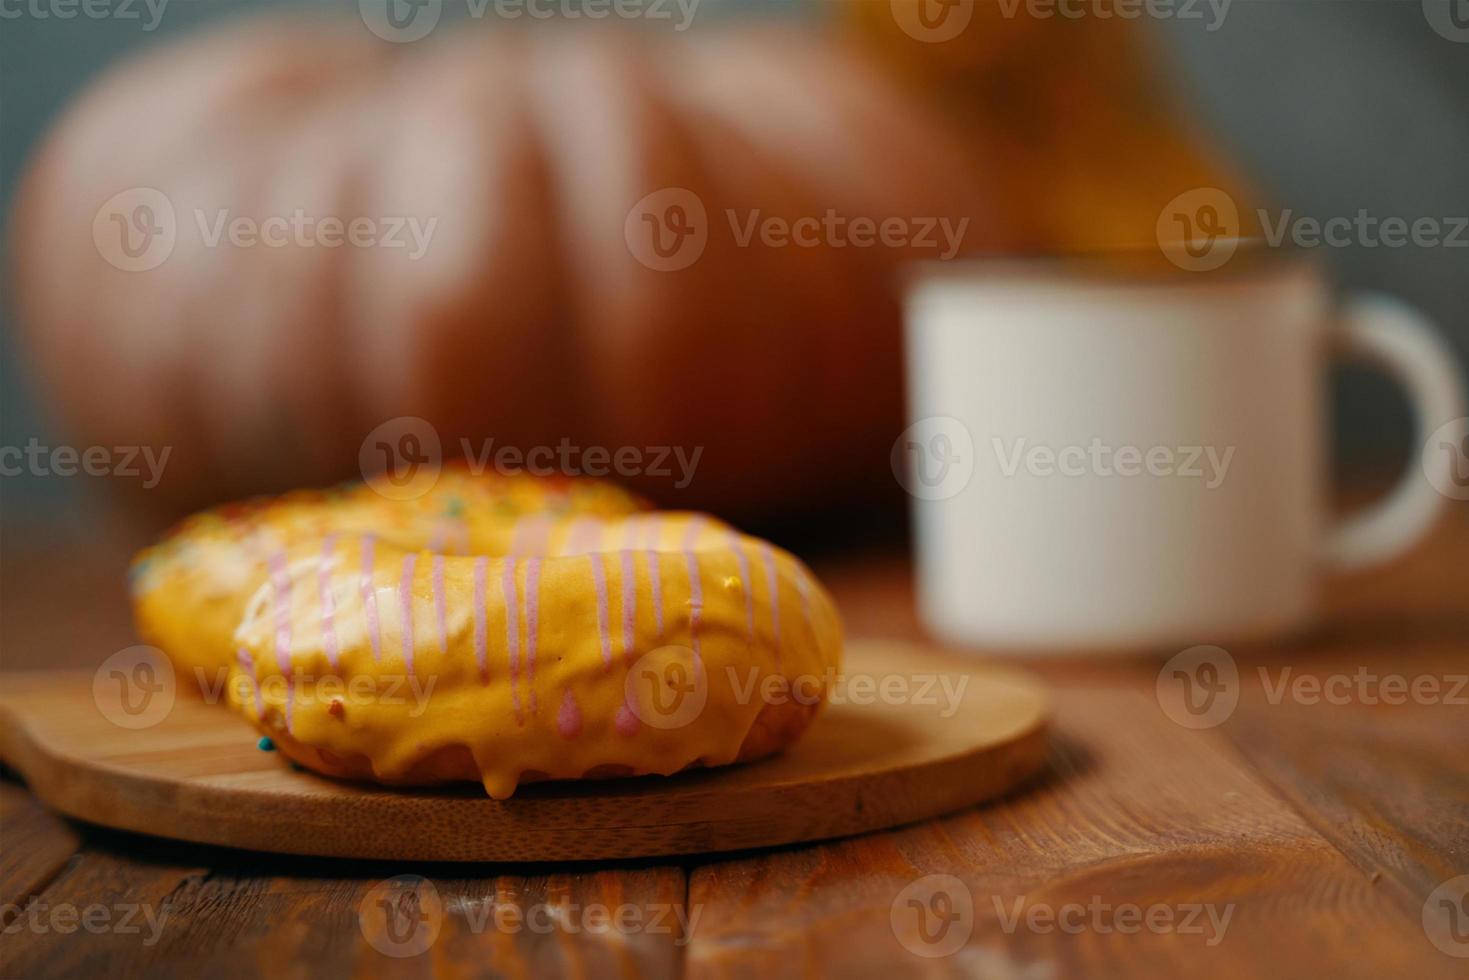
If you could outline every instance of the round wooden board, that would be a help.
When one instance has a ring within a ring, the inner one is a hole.
[[[396,790],[334,781],[288,767],[278,754],[257,750],[255,732],[230,710],[180,696],[163,722],[136,731],[122,728],[105,719],[92,698],[92,675],[73,673],[10,674],[0,687],[0,759],[23,776],[39,799],[69,816],[111,827],[203,843],[264,851],[362,859],[523,862],[612,859],[733,850],[845,836],[933,817],[995,797],[1044,767],[1048,705],[1042,685],[1019,671],[900,645],[855,643],[850,646],[836,695],[803,739],[784,754],[758,763],[663,777],[540,784],[524,787],[509,801],[493,801],[477,785],[434,790]]]

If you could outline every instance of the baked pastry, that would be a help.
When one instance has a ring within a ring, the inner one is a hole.
[[[404,786],[476,780],[495,798],[509,797],[522,782],[675,772],[754,759],[779,750],[798,738],[816,714],[839,665],[842,630],[833,603],[801,561],[706,515],[636,511],[637,501],[608,488],[575,483],[565,489],[560,510],[507,510],[508,520],[468,514],[453,553],[424,543],[425,519],[436,507],[343,496],[343,513],[322,517],[323,501],[299,495],[255,506],[248,519],[255,531],[226,533],[192,522],[145,560],[139,599],[139,623],[180,664],[214,659],[170,647],[192,633],[172,622],[198,616],[197,635],[215,645],[228,610],[238,610],[230,642],[229,700],[292,761],[324,774]],[[251,557],[246,544],[264,532],[280,545],[269,555]],[[228,570],[197,567],[220,561]]]
[[[397,546],[455,554],[506,554],[534,540],[544,522],[561,515],[612,516],[638,512],[648,506],[639,498],[607,482],[491,472],[476,474],[461,462],[445,464],[430,490],[410,500],[384,498],[370,483],[354,483],[324,490],[309,490],[222,506],[192,516],[135,558],[129,573],[136,627],[142,639],[168,653],[187,690],[192,682],[205,691],[217,690],[237,658],[233,637],[250,595],[269,578],[284,574],[287,551],[303,540],[324,542],[336,536],[370,535]]]

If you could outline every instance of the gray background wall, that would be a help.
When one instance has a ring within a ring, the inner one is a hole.
[[[1469,217],[1469,28],[1453,39],[1434,31],[1419,0],[1234,0],[1217,30],[1206,21],[1152,20],[1174,69],[1176,83],[1203,125],[1215,131],[1281,207],[1322,220],[1366,210],[1376,217]],[[22,15],[0,19],[0,195],[8,207],[26,157],[51,120],[99,71],[129,52],[217,19],[270,5],[273,0],[170,0],[156,31],[143,31],[140,21],[39,18],[24,13],[35,0],[0,0],[0,11]],[[1463,361],[1469,361],[1469,248],[1352,246],[1320,250],[1345,287],[1388,290],[1411,299],[1445,326]],[[1343,371],[1336,397],[1341,469],[1398,464],[1406,458],[1412,433],[1403,401],[1388,383],[1361,371]],[[48,436],[44,413],[33,399],[14,353],[11,307],[0,304],[0,445],[23,444],[31,435]],[[78,481],[16,479],[4,480],[3,506],[9,517],[68,504]],[[784,16],[803,11],[801,0],[703,0],[700,17],[749,12]],[[354,8],[351,0],[304,0],[295,6]],[[1456,2],[1462,22],[1469,23],[1469,0],[1425,0],[1446,6]]]

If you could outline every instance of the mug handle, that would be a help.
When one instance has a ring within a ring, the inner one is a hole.
[[[1398,380],[1407,390],[1412,404],[1418,444],[1443,424],[1466,415],[1464,391],[1453,353],[1431,322],[1422,313],[1398,299],[1380,294],[1366,294],[1350,298],[1339,316],[1335,337],[1338,354],[1377,365]],[[1421,473],[1412,465],[1385,500],[1336,526],[1327,537],[1325,558],[1329,569],[1352,572],[1391,561],[1417,544],[1432,527],[1450,498],[1438,490],[1430,476],[1432,468],[1443,467],[1445,479],[1453,479],[1454,454],[1423,452]]]

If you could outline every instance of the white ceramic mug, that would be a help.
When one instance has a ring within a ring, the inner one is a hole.
[[[913,282],[907,307],[911,426],[893,446],[893,466],[913,496],[920,616],[946,641],[1026,652],[1120,651],[1254,639],[1308,625],[1323,570],[1364,568],[1393,558],[1419,542],[1449,499],[1457,456],[1430,448],[1382,503],[1336,527],[1330,526],[1325,475],[1329,436],[1325,392],[1332,353],[1371,359],[1407,386],[1421,433],[1469,424],[1453,355],[1421,316],[1395,299],[1361,296],[1338,306],[1316,264],[1297,256],[1241,261],[1238,271],[1193,275],[1120,274],[1096,260],[984,261],[926,268]]]

